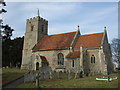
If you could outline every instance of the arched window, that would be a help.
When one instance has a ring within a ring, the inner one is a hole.
[[[72,67],[74,67],[74,60],[72,60]]]
[[[95,56],[93,54],[91,57],[91,63],[95,63]]]
[[[33,31],[34,25],[31,25],[31,31]]]
[[[61,53],[59,53],[58,56],[58,65],[64,65],[64,55]]]
[[[36,70],[39,70],[39,63],[37,61],[36,66]]]

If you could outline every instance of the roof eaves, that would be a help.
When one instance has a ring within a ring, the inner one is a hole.
[[[101,47],[95,47],[93,48],[82,48],[85,49],[99,49]],[[80,50],[80,48],[74,48],[74,50]]]
[[[66,57],[66,59],[79,59],[79,57],[73,57],[75,58],[71,57]]]
[[[65,50],[70,48],[61,48],[59,49],[42,49],[36,50],[32,50],[33,52],[42,51],[46,51],[57,50]]]
[[[101,47],[103,44],[103,43],[105,36],[105,32],[104,32],[101,43]]]

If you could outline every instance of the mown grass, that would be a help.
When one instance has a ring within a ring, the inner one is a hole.
[[[110,81],[112,82],[100,81],[96,81],[96,77],[103,77],[103,76],[107,77],[107,75],[100,75],[98,76],[90,76],[88,77],[84,76],[84,78],[74,79],[68,80],[67,78],[65,79],[61,79],[47,80],[41,80],[40,83],[40,87],[43,88],[118,88],[118,79],[116,80]],[[35,82],[29,82],[31,83],[26,83],[22,84],[16,88],[35,88]],[[110,77],[118,77],[118,73],[113,73],[115,74],[110,74]]]
[[[3,69],[2,70],[2,85],[6,84],[7,83],[20,77],[29,71],[27,70],[22,70],[18,68],[5,68]]]

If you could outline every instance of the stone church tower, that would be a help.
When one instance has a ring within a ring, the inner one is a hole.
[[[32,49],[35,45],[35,44],[39,43],[38,42],[42,37],[43,36],[48,34],[48,21],[42,18],[38,15],[39,16],[37,16],[33,18],[27,19],[26,24],[26,30],[24,39],[24,43],[22,57],[22,62],[21,69],[32,69],[30,67],[32,64],[32,60],[33,58],[32,53]]]

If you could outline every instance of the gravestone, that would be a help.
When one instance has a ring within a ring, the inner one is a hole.
[[[6,68],[9,68],[7,65]]]
[[[76,80],[79,76],[79,72],[78,71],[75,73],[75,77],[74,77]]]
[[[83,71],[81,71],[80,74],[80,78],[83,78]]]
[[[86,75],[88,78],[89,75],[87,71]]]
[[[58,76],[58,80],[60,77],[59,71],[57,72],[58,74],[57,73]]]
[[[53,75],[51,71],[49,73],[50,76],[49,79],[53,79]]]
[[[72,79],[72,75],[70,70],[69,69],[68,78],[69,80]]]
[[[62,72],[60,70],[58,73],[58,79],[61,79],[62,77]]]
[[[41,72],[40,79],[44,79],[44,72]]]
[[[90,72],[90,76],[92,76],[92,72]]]

